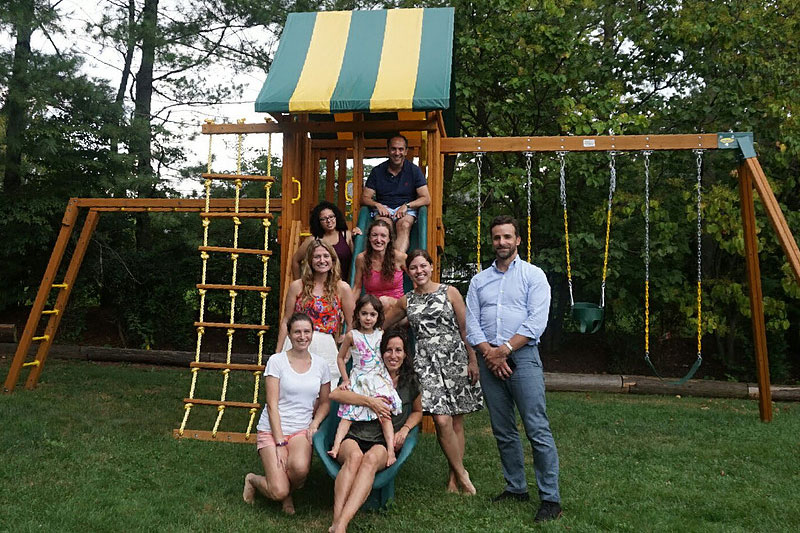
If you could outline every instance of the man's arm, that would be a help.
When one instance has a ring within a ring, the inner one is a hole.
[[[467,341],[484,360],[488,369],[500,379],[506,379],[512,374],[512,370],[508,366],[506,361],[507,357],[507,348],[503,346],[499,347],[492,347],[489,343],[480,325],[480,304],[478,296],[478,291],[473,279],[470,283],[468,291],[466,305],[466,319]]]
[[[473,278],[470,282],[467,295],[466,304],[466,314],[465,318],[466,332],[466,339],[469,344],[477,349],[483,343],[488,343],[485,335],[480,325],[480,304],[478,296],[478,291]]]
[[[427,185],[416,188],[417,198],[412,201],[407,203],[407,207],[411,209],[418,209],[419,207],[426,206],[430,205],[431,201],[429,190]]]
[[[529,339],[534,340],[538,343],[547,325],[551,296],[550,287],[544,272],[537,268],[534,268],[531,273],[527,275],[528,286],[527,297],[527,308],[528,312],[527,316],[518,329],[515,336],[511,338],[522,336]],[[527,341],[518,346],[512,341],[515,349],[527,343]],[[522,339],[516,339],[517,342]]]
[[[376,192],[375,190],[367,187],[362,188],[361,205],[371,207],[376,209],[381,216],[389,217],[389,212],[386,206],[374,199]]]

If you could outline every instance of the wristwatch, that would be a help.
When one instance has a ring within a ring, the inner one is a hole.
[[[284,440],[284,441],[277,443],[276,442],[276,447],[284,447],[288,445],[288,440]]]
[[[509,341],[507,341],[503,343],[505,347],[506,346],[509,350],[509,353],[512,353],[514,350],[512,346]]]

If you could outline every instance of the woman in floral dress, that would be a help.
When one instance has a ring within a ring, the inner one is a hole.
[[[478,371],[476,355],[472,349],[465,341],[465,305],[462,295],[453,287],[431,281],[432,261],[426,250],[415,250],[408,255],[406,262],[408,272],[416,287],[401,298],[391,315],[386,321],[387,326],[407,315],[416,342],[414,365],[422,390],[422,406],[424,411],[432,415],[436,427],[438,440],[450,466],[447,488],[449,492],[461,491],[467,494],[475,494],[475,489],[463,464],[465,442],[463,415],[481,409],[483,404],[482,392],[478,383]]]

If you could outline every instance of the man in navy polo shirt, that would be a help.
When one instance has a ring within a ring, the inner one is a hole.
[[[430,205],[430,196],[425,177],[419,167],[406,159],[408,148],[408,141],[404,136],[397,134],[387,141],[389,159],[373,168],[364,186],[360,204],[370,207],[372,218],[381,218],[394,225],[396,233],[395,249],[405,252],[408,248],[411,229],[416,219],[418,207]]]

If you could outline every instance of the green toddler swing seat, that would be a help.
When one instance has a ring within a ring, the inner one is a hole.
[[[589,334],[596,333],[600,328],[603,322],[604,316],[604,309],[600,306],[596,304],[588,302],[573,302],[571,313],[573,318],[578,324],[580,332]]]
[[[394,498],[394,480],[400,468],[410,455],[417,443],[419,436],[419,426],[415,426],[409,433],[401,450],[397,455],[397,461],[391,466],[378,472],[373,483],[373,489],[361,509],[366,510],[385,509],[389,501]],[[312,441],[313,447],[323,464],[328,474],[335,479],[341,467],[335,460],[328,455],[327,451],[331,449],[340,419],[337,414],[339,403],[331,401],[331,411],[314,435]]]

